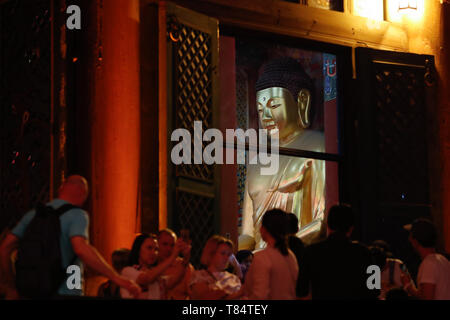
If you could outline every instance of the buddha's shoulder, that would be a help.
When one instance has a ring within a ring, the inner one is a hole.
[[[310,151],[321,152],[325,152],[325,138],[324,133],[320,131],[310,130],[305,130],[292,144],[287,147],[292,148],[296,148]]]

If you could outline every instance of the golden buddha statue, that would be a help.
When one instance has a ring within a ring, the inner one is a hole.
[[[243,222],[239,239],[239,249],[260,249],[265,246],[260,234],[261,219],[264,213],[269,210],[275,208],[294,213],[299,219],[299,231],[297,235],[308,243],[318,236],[322,226],[325,204],[324,192],[325,182],[325,161],[280,155],[278,172],[273,175],[260,175],[260,164],[247,164],[247,171],[243,215]],[[300,65],[295,59],[285,57],[269,61],[263,68],[263,72],[256,82],[256,96],[260,128],[267,129],[269,136],[279,134],[279,147],[319,152],[324,152],[325,141],[323,133],[309,129],[312,119],[313,82]]]

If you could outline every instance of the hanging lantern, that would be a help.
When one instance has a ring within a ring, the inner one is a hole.
[[[417,0],[400,0],[399,3],[398,11],[405,10],[417,10]]]

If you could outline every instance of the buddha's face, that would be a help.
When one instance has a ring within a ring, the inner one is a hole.
[[[259,115],[260,125],[262,129],[267,129],[269,135],[274,135],[277,131],[281,141],[301,130],[299,123],[299,116],[297,104],[289,90],[279,87],[273,87],[257,91],[256,96],[258,113]]]

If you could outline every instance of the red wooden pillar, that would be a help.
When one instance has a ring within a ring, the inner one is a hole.
[[[443,213],[443,233],[446,252],[450,252],[450,4],[444,3],[442,4],[441,19],[441,49],[439,53],[439,63],[441,67],[438,71],[440,80],[439,87],[440,96],[439,97],[439,107],[440,111],[438,115],[440,126],[440,137],[442,149],[443,163],[442,183],[443,193],[442,199],[443,203],[442,209]]]
[[[139,216],[137,212],[138,202],[140,142],[140,100],[139,61],[139,0],[109,0],[97,2],[97,32],[95,69],[93,73],[95,75],[92,107],[90,111],[91,151],[91,242],[109,262],[112,253],[116,249],[123,247],[130,248],[138,227]],[[96,285],[88,284],[87,295],[95,294]]]

